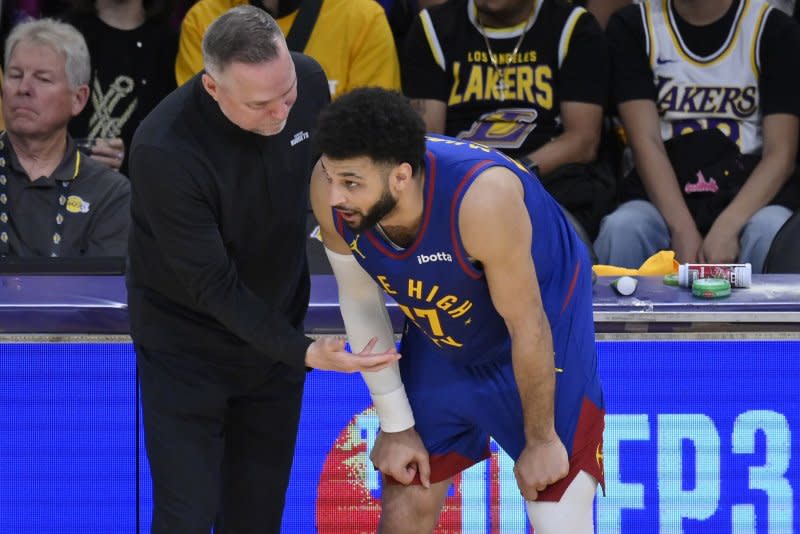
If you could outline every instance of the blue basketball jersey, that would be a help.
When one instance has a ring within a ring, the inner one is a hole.
[[[442,136],[427,136],[425,162],[424,205],[420,228],[412,244],[400,250],[376,228],[355,235],[334,209],[337,231],[343,236],[358,262],[398,304],[408,318],[442,354],[460,364],[469,365],[510,357],[510,337],[504,321],[493,306],[485,276],[479,265],[472,261],[463,247],[458,228],[458,213],[464,195],[480,172],[494,166],[505,167],[518,176],[524,187],[524,197],[533,229],[532,252],[545,311],[555,336],[560,331],[559,324],[576,318],[564,313],[573,295],[578,277],[589,277],[590,264],[587,253],[557,204],[539,182],[513,160],[499,152],[480,145]],[[591,308],[589,304],[589,323],[591,327]]]

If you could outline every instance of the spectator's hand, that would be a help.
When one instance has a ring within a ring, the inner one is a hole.
[[[713,224],[702,244],[699,254],[699,259],[701,263],[735,263],[739,255],[740,249],[738,234],[740,229],[724,225]]]
[[[518,486],[523,497],[529,501],[536,501],[539,492],[544,490],[548,486],[565,477],[569,471],[569,462],[567,452],[563,444],[556,434],[549,441],[527,442],[514,467],[514,472]]]
[[[96,160],[101,162],[116,170],[120,170],[125,154],[125,146],[123,140],[119,138],[102,139],[98,137],[93,145],[91,157]]]
[[[671,243],[676,255],[676,259],[681,263],[695,263],[698,261],[699,251],[703,244],[703,238],[697,229],[696,225],[692,222],[686,229],[678,230],[674,231],[671,235]]]
[[[390,476],[402,484],[409,485],[419,473],[421,484],[426,488],[430,488],[430,465],[429,456],[419,435],[413,427],[404,431],[389,433],[380,431],[369,457],[375,468],[384,474]]]
[[[399,359],[400,355],[394,347],[384,352],[373,354],[371,352],[378,340],[377,336],[372,338],[362,351],[356,354],[349,353],[345,349],[345,340],[340,338],[324,337],[314,341],[308,348],[306,352],[305,362],[306,366],[323,370],[331,370],[349,373],[360,371],[374,372],[386,367]]]

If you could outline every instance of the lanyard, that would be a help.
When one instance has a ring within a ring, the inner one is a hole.
[[[9,235],[9,224],[10,216],[8,212],[7,179],[6,170],[10,160],[7,149],[7,140],[4,131],[0,135],[0,257],[4,257],[10,254]],[[57,206],[53,228],[51,242],[50,257],[59,257],[63,230],[63,223],[65,219],[71,183],[77,178],[80,166],[81,153],[77,150],[74,173],[71,180],[62,180],[55,189],[57,197]]]

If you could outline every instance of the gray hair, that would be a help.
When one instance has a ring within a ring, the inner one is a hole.
[[[278,57],[281,43],[285,40],[277,23],[265,10],[246,4],[229,10],[214,21],[208,28],[203,38],[202,45],[203,58],[205,70],[213,76],[219,75],[233,62],[252,64],[271,61]]]
[[[48,18],[20,23],[12,30],[6,41],[4,63],[7,69],[14,47],[22,41],[50,47],[65,57],[65,70],[69,86],[74,89],[82,85],[88,85],[90,78],[90,57],[86,41],[80,32],[72,25]]]

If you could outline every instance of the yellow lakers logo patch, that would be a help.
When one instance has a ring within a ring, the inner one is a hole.
[[[88,213],[90,208],[90,203],[84,200],[80,197],[75,195],[71,195],[67,198],[66,205],[66,210],[70,213]]]

